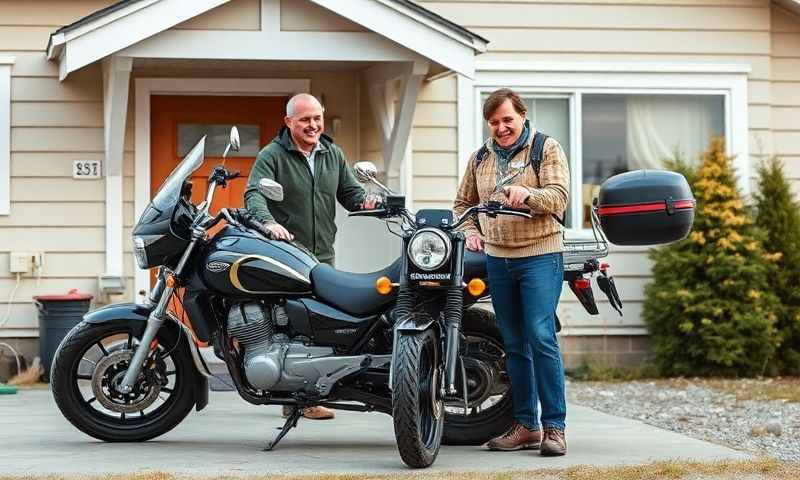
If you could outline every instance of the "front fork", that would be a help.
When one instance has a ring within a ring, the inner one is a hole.
[[[463,311],[463,293],[461,288],[451,288],[447,293],[446,305],[444,310],[445,328],[445,382],[446,390],[448,395],[453,395],[457,393],[455,385],[456,377],[456,371],[459,357],[460,339],[460,330]]]
[[[149,307],[155,305],[148,318],[146,327],[140,342],[136,348],[128,369],[117,388],[119,392],[125,394],[131,392],[142,370],[145,361],[151,349],[150,347],[165,319],[168,305],[176,286],[174,279],[181,275],[197,243],[206,236],[206,230],[201,227],[195,227],[192,232],[192,239],[180,260],[174,272],[170,274],[163,266],[160,270],[156,284],[146,301]],[[171,281],[168,277],[172,277]]]

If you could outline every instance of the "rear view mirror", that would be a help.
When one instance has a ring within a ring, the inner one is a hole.
[[[238,130],[236,126],[231,127],[229,142],[232,150],[236,151],[240,151],[240,139]]]
[[[270,200],[278,202],[282,201],[284,197],[284,193],[283,188],[281,184],[271,179],[264,178],[259,181],[258,189],[264,196]]]
[[[377,169],[375,165],[371,162],[367,161],[360,161],[355,164],[354,168],[357,178],[360,182],[365,183],[369,182],[377,177]]]

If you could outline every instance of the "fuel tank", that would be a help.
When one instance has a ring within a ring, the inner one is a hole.
[[[201,276],[206,287],[224,296],[254,298],[263,297],[303,295],[311,292],[310,271],[319,263],[310,252],[298,245],[276,240],[269,240],[249,230],[229,225],[218,232],[208,245],[203,253],[205,257],[201,265]]]

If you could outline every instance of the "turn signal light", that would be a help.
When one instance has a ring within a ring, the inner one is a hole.
[[[486,290],[486,284],[482,279],[478,278],[474,278],[468,283],[467,288],[469,293],[474,297],[480,297]]]
[[[393,288],[392,282],[389,278],[384,276],[377,279],[376,284],[376,289],[379,294],[383,295],[387,295],[391,293]]]
[[[171,288],[175,288],[177,286],[177,282],[175,276],[169,273],[166,277],[166,283],[167,287]]]

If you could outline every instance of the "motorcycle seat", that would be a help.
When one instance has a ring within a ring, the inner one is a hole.
[[[351,315],[358,316],[365,316],[376,313],[394,300],[396,291],[388,295],[381,295],[376,290],[376,282],[379,277],[386,276],[394,283],[398,283],[402,265],[402,259],[398,258],[394,263],[379,271],[368,273],[352,273],[337,270],[325,264],[318,264],[311,272],[311,279],[313,292],[320,300]]]
[[[486,262],[486,256],[484,252],[474,252],[464,249],[464,281],[467,282],[475,278],[487,279]]]

